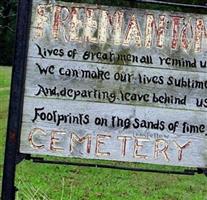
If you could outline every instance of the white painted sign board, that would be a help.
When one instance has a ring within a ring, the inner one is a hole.
[[[30,32],[25,89],[20,151],[24,153],[93,159],[99,159],[196,167],[207,167],[207,40],[206,36],[207,16],[187,13],[179,13],[116,7],[58,2],[54,5],[50,4],[43,0],[34,0]]]

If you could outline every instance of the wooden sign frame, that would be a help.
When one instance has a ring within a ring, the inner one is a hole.
[[[11,200],[15,199],[15,192],[16,190],[14,182],[15,178],[15,170],[17,163],[18,163],[25,159],[34,160],[32,161],[37,162],[55,164],[75,165],[91,167],[114,168],[125,170],[130,170],[139,171],[169,173],[182,174],[193,175],[196,173],[202,173],[207,174],[207,169],[202,169],[190,170],[182,172],[171,171],[149,170],[132,168],[122,167],[116,167],[108,165],[85,164],[65,162],[59,161],[48,161],[41,158],[32,157],[31,155],[27,154],[23,154],[19,153],[21,123],[23,107],[24,87],[25,81],[26,63],[28,46],[28,42],[30,22],[31,16],[32,0],[19,0],[18,9],[18,18],[16,32],[16,37],[15,52],[13,70],[12,77],[11,93],[10,97],[9,118],[7,132],[4,167],[3,177],[2,192],[1,200]],[[147,3],[158,3],[155,1],[136,1],[134,2]],[[200,5],[191,5],[194,7],[199,7],[206,8],[206,6]],[[164,3],[168,4],[168,2],[164,2]],[[186,6],[182,4],[181,6]]]
[[[20,130],[21,126],[21,122],[23,105],[24,83],[25,79],[26,63],[27,52],[28,46],[29,28],[31,16],[32,0],[19,0],[18,6],[17,19],[16,33],[15,52],[13,65],[12,78],[10,99],[9,114],[7,132],[5,153],[4,168],[3,174],[2,193],[2,200],[11,200],[15,199],[15,192],[16,190],[14,182],[15,180],[15,172],[17,161],[19,162],[27,155],[21,155],[19,152]]]

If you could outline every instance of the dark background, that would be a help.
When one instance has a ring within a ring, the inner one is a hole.
[[[12,65],[13,52],[14,50],[15,32],[16,18],[17,14],[16,13],[18,1],[16,0],[0,0],[0,65],[8,65],[6,66]],[[198,12],[207,13],[207,8],[205,12],[205,10],[198,9],[192,8],[193,9],[185,8],[186,9],[176,6],[164,6],[148,4],[142,5],[144,4],[135,3],[135,1],[131,0],[75,0],[72,2],[92,3],[101,4],[122,6],[145,7],[149,9],[158,9],[173,10],[187,12]],[[202,5],[207,4],[207,1],[206,3],[202,0],[180,0],[182,1],[177,0],[169,1],[171,0],[167,0],[165,1],[172,2],[183,3],[194,4],[198,4]],[[63,1],[69,2],[72,0],[65,0]]]

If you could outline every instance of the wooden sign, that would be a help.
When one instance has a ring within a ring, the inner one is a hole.
[[[20,151],[24,153],[71,157],[137,162],[196,167],[207,167],[207,162],[207,40],[206,36],[207,16],[187,13],[179,13],[116,7],[58,2],[54,5],[42,0],[37,0],[33,3],[27,64]]]

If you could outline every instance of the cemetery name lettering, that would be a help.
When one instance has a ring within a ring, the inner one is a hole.
[[[120,8],[112,11],[105,9],[100,9],[93,6],[89,7],[73,6],[69,7],[61,5],[55,5],[53,9],[50,5],[41,4],[37,6],[35,23],[36,37],[42,38],[47,36],[56,40],[64,38],[65,42],[70,42],[102,44],[109,43],[115,46],[123,45],[124,46],[129,46],[132,44],[139,48],[143,47],[148,48],[154,47],[162,49],[165,47],[169,47],[173,50],[177,50],[179,48],[186,52],[192,51],[196,53],[206,51],[204,45],[202,45],[203,41],[207,39],[206,22],[202,17],[189,17],[173,14],[167,16],[153,11],[149,11],[145,12],[144,16],[139,16],[139,13],[128,12]],[[49,24],[49,34],[46,30]],[[51,17],[51,11],[52,13],[52,20]],[[141,21],[142,18],[145,21]]]

